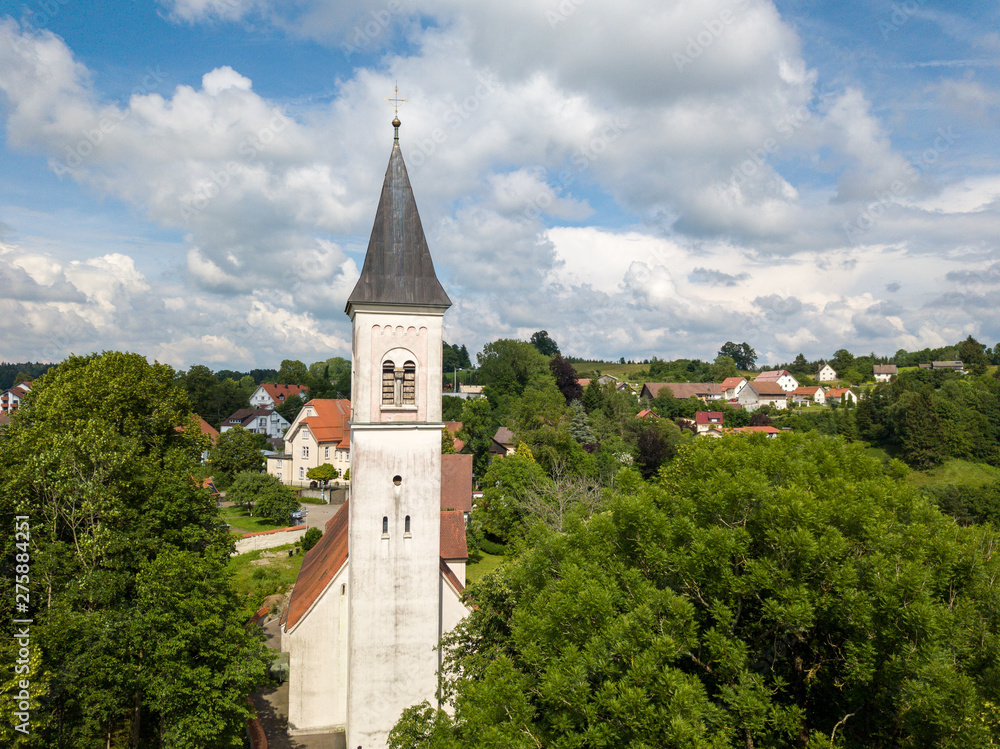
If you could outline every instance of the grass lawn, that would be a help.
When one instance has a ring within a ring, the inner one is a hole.
[[[634,379],[632,375],[636,372],[647,369],[649,365],[628,363],[624,364],[614,363],[588,362],[581,362],[572,365],[581,377],[586,378],[591,378],[598,373],[611,375],[619,379],[630,380]]]
[[[244,507],[224,507],[219,509],[220,518],[240,533],[251,533],[272,530],[279,528],[289,527],[287,524],[272,524],[261,518],[254,517],[250,517]]]
[[[941,465],[925,471],[914,471],[907,477],[907,481],[911,486],[920,487],[926,487],[938,485],[973,486],[979,486],[1000,481],[1000,469],[986,464],[970,462],[952,458]]]
[[[478,580],[501,565],[506,557],[499,555],[493,555],[480,551],[482,558],[480,561],[474,564],[469,564],[466,569],[466,579],[470,582]]]
[[[295,581],[305,555],[300,551],[290,558],[287,552],[295,546],[290,544],[271,549],[260,550],[234,556],[230,558],[229,567],[233,574],[234,585],[239,593],[250,597],[256,607],[269,595],[285,592]]]

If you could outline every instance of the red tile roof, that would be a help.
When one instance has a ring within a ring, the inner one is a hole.
[[[441,532],[440,537],[440,557],[445,560],[464,560],[468,559],[464,513],[457,511],[442,511],[440,515]]]
[[[774,396],[787,396],[788,394],[777,382],[769,381],[762,381],[754,380],[750,385],[759,395]]]
[[[307,612],[347,561],[348,555],[348,529],[349,503],[345,502],[332,517],[327,521],[325,531],[315,546],[306,553],[288,605],[285,630],[293,628]]]
[[[645,387],[647,388],[654,398],[658,396],[662,388],[666,387],[670,389],[674,397],[678,399],[684,399],[692,396],[721,395],[722,391],[719,384],[715,383],[645,383]]]
[[[304,418],[300,423],[308,426],[310,431],[319,443],[330,442],[340,442],[340,448],[348,448],[350,444],[350,431],[351,405],[349,399],[313,399],[304,405],[314,407],[316,415]]]
[[[722,412],[696,412],[695,419],[696,424],[708,424],[717,423],[721,424],[723,420],[723,416]]]
[[[219,432],[206,421],[203,417],[199,416],[200,425],[200,429],[202,433],[209,436],[213,444],[215,444],[219,436]]]
[[[472,508],[473,474],[473,455],[446,454],[442,456],[441,473],[441,510],[457,510],[463,512],[471,512]]]
[[[791,373],[786,370],[771,370],[762,372],[754,378],[754,382],[760,381],[763,382],[776,382],[782,375],[790,375]]]
[[[835,398],[843,396],[845,393],[850,392],[854,395],[850,388],[832,388],[826,391],[826,398]]]
[[[642,409],[636,416],[637,419],[650,418],[659,418],[658,415],[649,409]]]
[[[271,398],[274,403],[279,404],[284,403],[287,399],[300,393],[308,390],[305,386],[288,384],[261,383],[260,387],[263,387],[265,391]]]
[[[791,392],[797,395],[814,395],[823,388],[821,388],[818,386],[800,386]]]
[[[780,434],[781,430],[773,426],[745,426],[734,428],[728,431],[739,433],[755,433],[757,432],[771,434]]]
[[[738,377],[729,377],[725,379],[720,385],[720,390],[725,391],[731,389],[735,389],[740,383],[747,378],[740,376]]]

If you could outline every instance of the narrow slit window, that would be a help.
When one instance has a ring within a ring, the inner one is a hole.
[[[405,522],[404,529],[405,533],[409,534],[410,532],[411,526],[411,522],[410,517],[408,514],[405,518]]]
[[[388,520],[387,516],[384,516],[382,520],[382,533],[387,535],[388,531]]]

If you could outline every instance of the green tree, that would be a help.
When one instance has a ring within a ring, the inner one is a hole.
[[[835,352],[833,357],[830,361],[832,367],[837,371],[838,375],[854,366],[855,362],[855,356],[845,349],[840,349]]]
[[[492,439],[499,425],[493,414],[489,401],[483,398],[465,400],[461,416],[462,427],[458,435],[466,444],[466,449],[473,454],[474,473],[476,477],[482,477],[488,468],[490,461],[490,448],[493,443]]]
[[[34,709],[41,719],[21,747],[152,746],[169,739],[170,745],[188,747],[239,746],[249,710],[245,699],[264,675],[267,656],[258,636],[242,626],[249,612],[239,605],[224,569],[232,546],[210,494],[190,478],[208,441],[199,430],[186,393],[174,383],[174,371],[134,353],[107,352],[84,357],[71,356],[42,378],[2,438],[4,460],[0,462],[0,506],[5,516],[27,515],[30,519],[32,645],[40,656],[37,672],[47,692]],[[8,531],[0,535],[5,559],[13,559],[15,537]],[[8,623],[15,615],[6,600],[0,610]],[[178,584],[178,568],[189,578]],[[157,580],[161,586],[155,594],[148,593]]]
[[[321,484],[321,491],[325,498],[325,493],[326,485],[340,476],[340,471],[331,464],[325,463],[318,466],[308,469],[306,473],[307,478],[313,481],[319,481]]]
[[[560,355],[560,350],[555,341],[550,338],[546,330],[534,332],[530,338],[530,342],[538,351],[541,354],[549,360]]]
[[[576,400],[580,400],[583,396],[583,389],[579,382],[577,373],[574,367],[564,360],[562,356],[558,355],[549,362],[550,370],[555,380],[556,386],[563,395],[567,405]],[[595,377],[592,382],[596,381]]]
[[[308,385],[311,379],[309,371],[303,361],[286,359],[281,362],[281,366],[276,377],[276,383],[281,384],[285,384]]]
[[[484,530],[502,542],[508,542],[522,536],[526,529],[526,502],[529,496],[551,480],[526,450],[519,448],[515,454],[496,459],[492,463],[481,481],[483,496],[482,508],[477,510]]]
[[[975,375],[980,375],[985,373],[989,365],[989,359],[986,353],[986,346],[978,341],[970,335],[958,347],[958,354],[959,358],[963,363],[966,370]]]
[[[257,489],[256,497],[254,501],[252,514],[276,524],[282,524],[290,522],[290,514],[299,507],[299,500],[295,492],[289,487],[285,485],[276,477],[269,474],[241,474],[252,476]]]
[[[574,400],[570,405],[572,412],[570,427],[570,433],[575,441],[581,444],[595,443],[595,438],[588,422],[586,411],[582,403],[578,400]]]
[[[237,426],[220,433],[216,443],[209,452],[209,461],[214,472],[217,485],[228,486],[238,474],[245,472],[260,472],[264,466],[264,459],[261,451],[266,445],[266,437],[262,440],[263,435],[258,435]]]
[[[313,548],[322,536],[322,532],[320,528],[314,527],[309,527],[303,536],[301,543],[301,547],[304,552],[306,552]]]
[[[479,373],[480,382],[484,385],[484,391],[493,407],[506,410],[512,400],[520,396],[529,385],[539,386],[545,383],[554,381],[549,368],[549,359],[540,353],[531,344],[511,339],[500,339],[486,345],[478,355]]]
[[[731,357],[719,354],[716,358],[712,367],[712,379],[715,381],[721,381],[729,377],[739,376],[739,370],[734,359]]]
[[[722,356],[726,356],[733,359],[739,369],[746,371],[754,369],[757,359],[757,354],[753,348],[746,342],[738,344],[728,340],[719,350],[718,355]]]
[[[625,475],[606,511],[559,533],[536,528],[526,551],[468,589],[472,613],[445,641],[444,691],[454,702],[454,715],[424,707],[405,713],[392,738],[425,747],[583,746],[603,749],[622,746],[872,748],[988,746],[996,736],[1000,642],[993,635],[1000,596],[1000,558],[993,551],[999,539],[991,528],[962,528],[885,471],[864,449],[818,435],[792,435],[773,441],[759,436],[696,440],[686,446],[652,486]]]
[[[909,391],[903,394],[893,407],[894,414],[900,430],[904,455],[907,462],[918,467],[928,467],[941,462],[947,455],[942,438],[942,428],[934,406],[933,394],[928,387],[915,391]]]

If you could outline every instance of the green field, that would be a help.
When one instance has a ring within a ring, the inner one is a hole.
[[[234,586],[240,594],[250,597],[254,606],[258,606],[269,595],[286,592],[295,581],[305,556],[299,549],[294,556],[288,556],[288,551],[296,547],[291,544],[270,549],[260,550],[232,556],[229,562],[229,568],[233,575]]]
[[[506,557],[499,555],[493,555],[480,551],[481,560],[473,564],[469,564],[466,569],[466,576],[467,582],[472,582],[481,579],[484,575],[500,566],[504,561]]]
[[[923,471],[913,471],[907,478],[907,482],[912,486],[920,488],[942,485],[961,486],[979,486],[996,482],[1000,482],[1000,469],[986,464],[969,462],[957,459],[952,459],[937,467]]]
[[[624,364],[614,363],[588,362],[581,362],[572,365],[581,378],[592,378],[602,374],[606,374],[611,375],[619,379],[634,381],[633,373],[648,369],[648,365],[644,364],[634,364],[628,363]]]
[[[288,527],[288,524],[272,524],[263,519],[249,516],[245,507],[220,507],[219,512],[220,519],[228,524],[240,533],[252,533]]]

